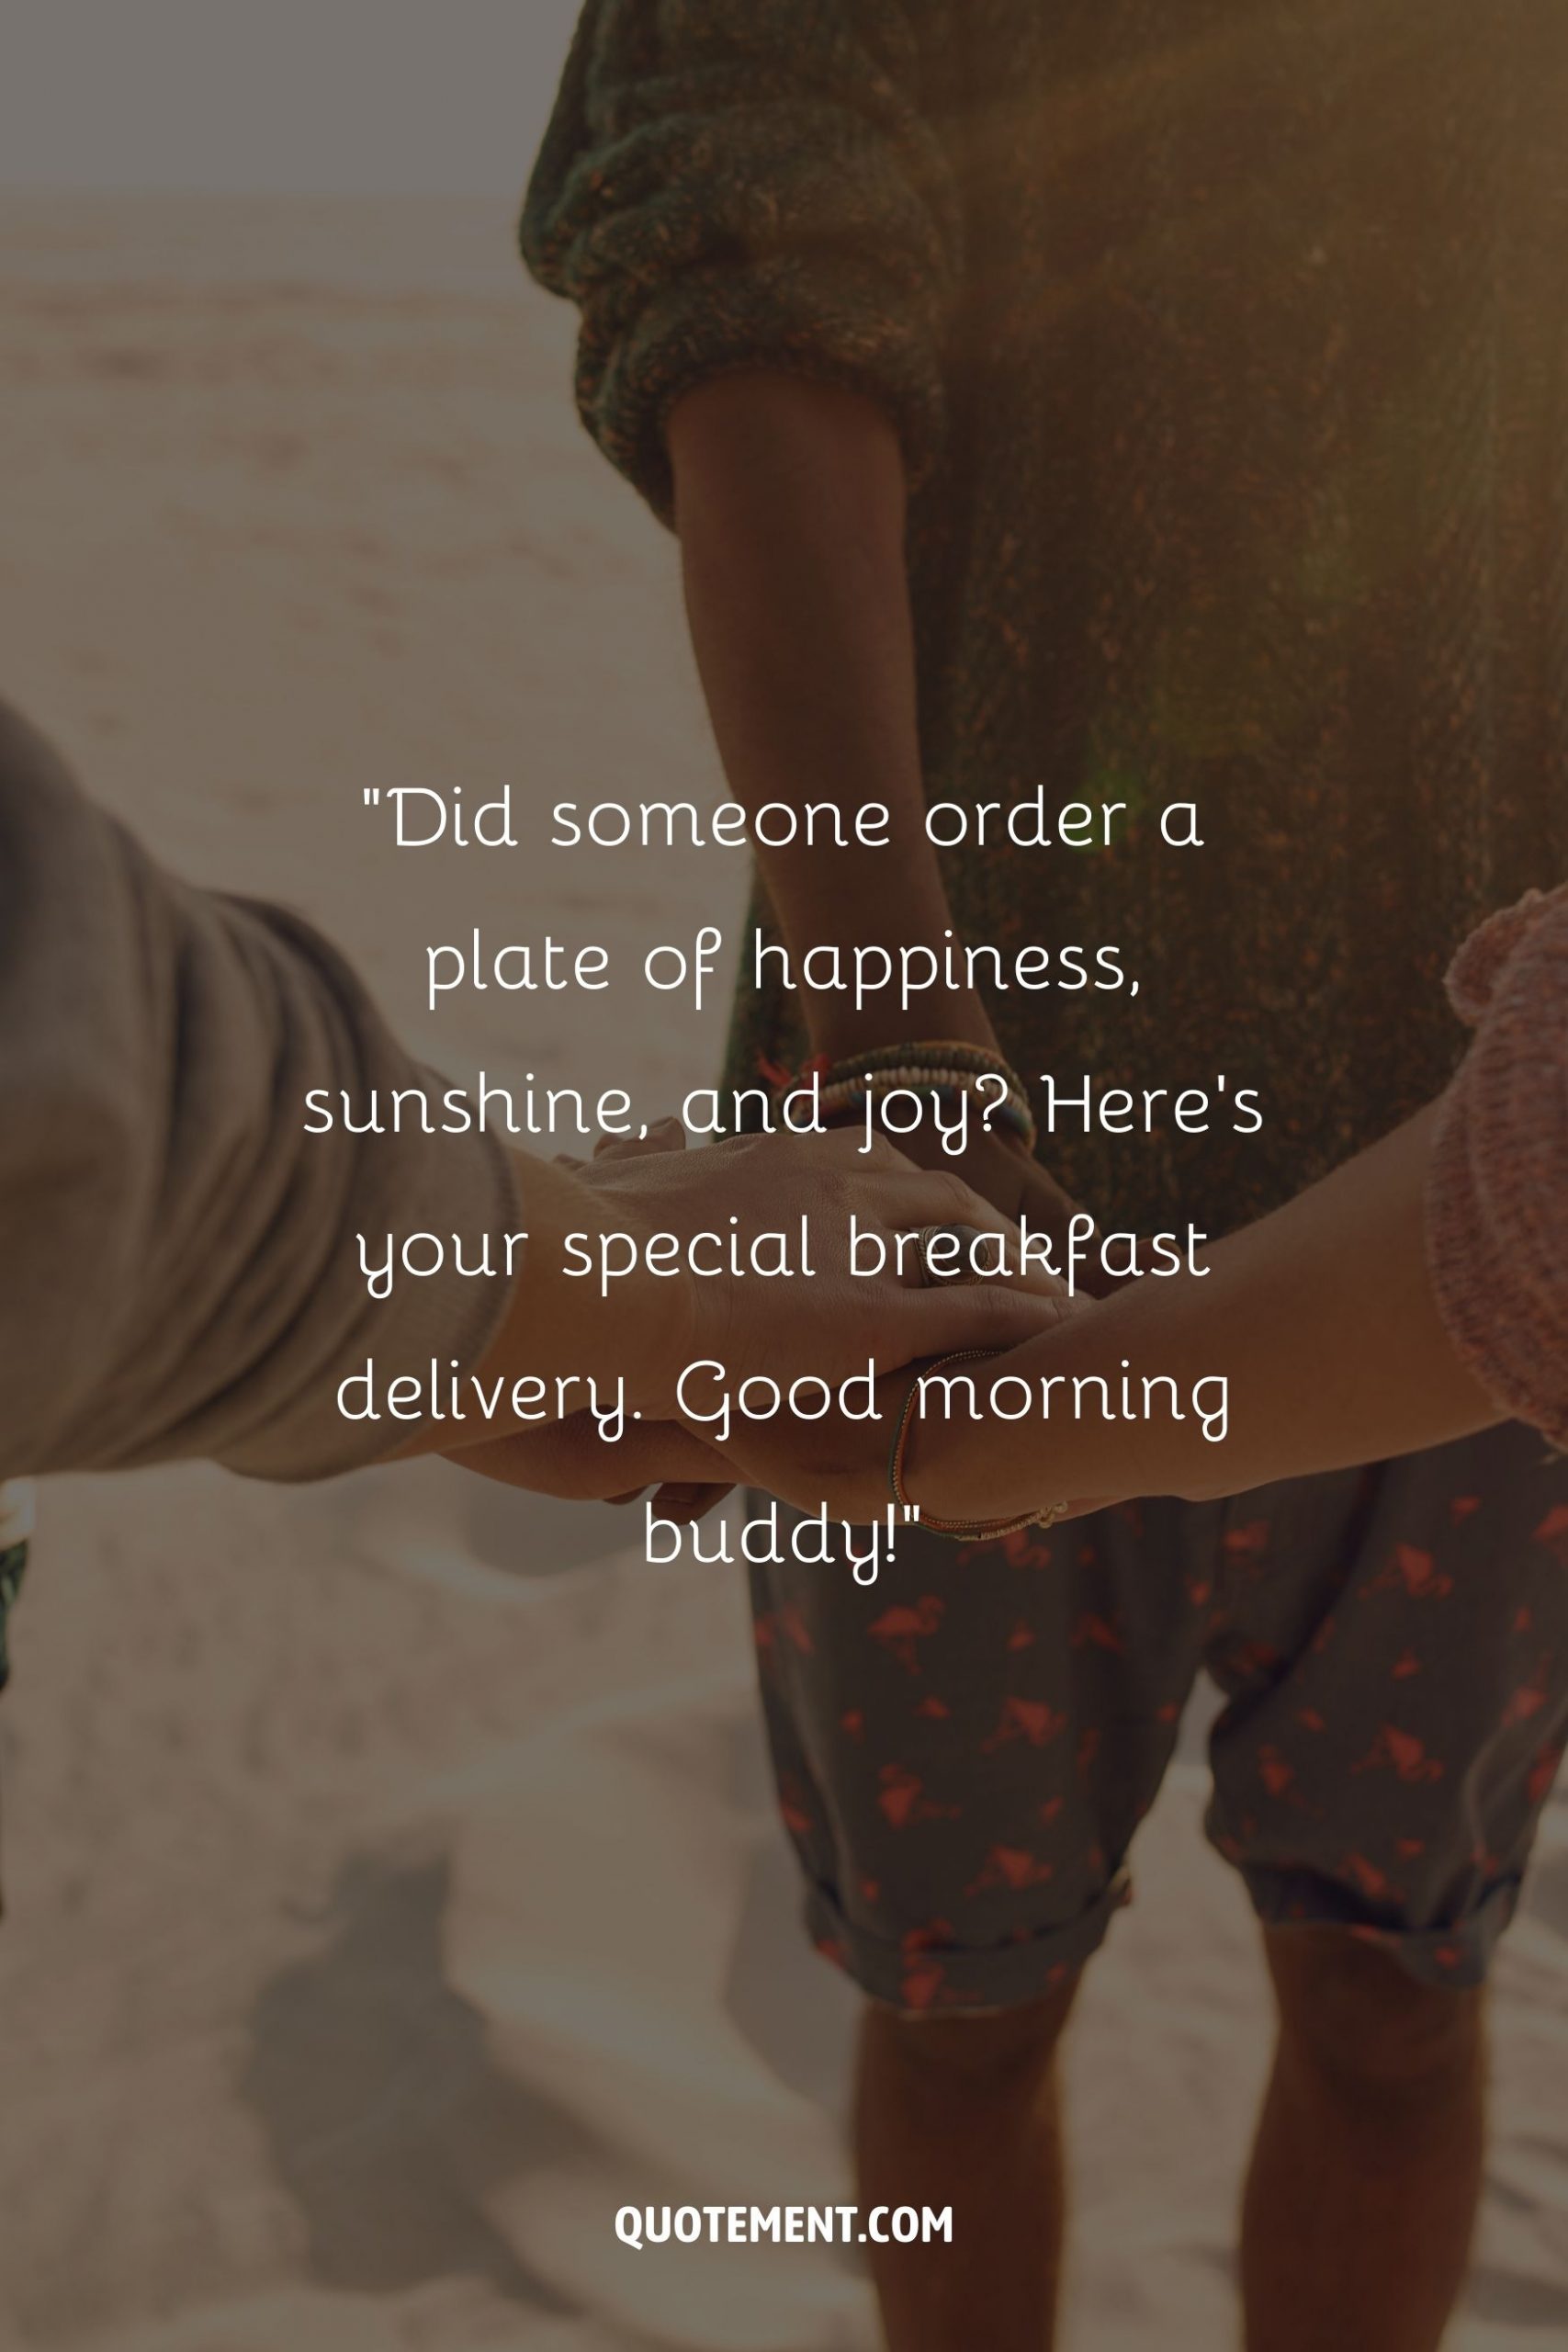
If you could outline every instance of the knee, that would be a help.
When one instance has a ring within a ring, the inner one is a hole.
[[[1484,2034],[1483,1996],[1479,1990],[1435,1988],[1419,1983],[1391,1955],[1340,1930],[1303,1928],[1269,1936],[1269,1959],[1279,2003],[1282,2052],[1310,2074],[1319,2090],[1342,2103],[1372,2109],[1384,2117],[1435,2100],[1446,2102],[1479,2078]]]
[[[868,2011],[865,2025],[866,2059],[898,2077],[906,2093],[941,2104],[971,2100],[989,2106],[1013,2096],[1031,2097],[1048,2080],[1076,1989],[1076,1984],[1043,2000],[993,2014],[913,2018],[880,2007]]]

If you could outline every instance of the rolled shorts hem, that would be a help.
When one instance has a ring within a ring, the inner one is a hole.
[[[815,1948],[874,2001],[910,2016],[991,2012],[1026,2006],[1057,1989],[1090,1959],[1106,1937],[1112,1918],[1132,1898],[1131,1876],[1122,1869],[1087,1910],[1068,1921],[988,1949],[927,1947],[915,1933],[905,1941],[884,1938],[846,1920],[829,1889],[810,1886],[804,1903],[805,1923]]]
[[[1236,1864],[1257,1917],[1267,1929],[1333,1927],[1388,1954],[1416,1981],[1428,1987],[1453,1990],[1475,1989],[1486,1982],[1495,1952],[1517,1907],[1522,1882],[1516,1876],[1498,1882],[1461,1920],[1438,1927],[1417,1928],[1377,1918],[1359,1906],[1349,1890],[1308,1872],[1278,1871]]]

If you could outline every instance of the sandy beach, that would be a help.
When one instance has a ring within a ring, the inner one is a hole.
[[[0,1943],[0,2346],[12,2352],[871,2352],[864,2280],[822,2248],[624,2250],[612,2228],[622,2202],[841,2202],[849,1994],[803,1944],[756,1726],[741,1589],[712,1571],[644,1565],[626,1518],[531,1503],[433,1465],[289,1493],[196,1471],[60,1484],[47,1493],[1,1721],[6,1917]],[[541,812],[559,798],[716,797],[719,782],[682,634],[672,548],[578,431],[569,395],[571,321],[525,284],[499,201],[14,197],[0,198],[0,624],[6,693],[66,748],[93,788],[187,875],[298,905],[344,944],[420,1049],[457,1073],[631,1090],[652,1116],[713,1074],[723,1018],[648,995],[424,1007],[423,946],[450,927],[649,945],[737,922],[739,862],[676,849],[498,857],[397,851],[363,795],[436,779]],[[1233,2341],[1232,2212],[1266,2048],[1266,1999],[1244,1897],[1203,1842],[1198,1720],[1135,1856],[1139,1899],[1091,1974],[1070,2057],[1077,2207],[1066,2352],[1217,2352]],[[1559,1801],[1497,1981],[1497,2115],[1478,2270],[1454,2352],[1542,2352],[1568,2338],[1568,1807]]]

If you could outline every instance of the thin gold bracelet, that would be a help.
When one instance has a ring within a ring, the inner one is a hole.
[[[893,1439],[888,1465],[889,1487],[894,1502],[907,1510],[918,1509],[908,1493],[904,1478],[904,1461],[915,1405],[922,1381],[960,1362],[994,1360],[1000,1351],[970,1349],[949,1352],[915,1372],[899,1414]],[[1047,1532],[1066,1517],[1071,1506],[1065,1500],[1010,1521],[998,1522],[971,1522],[939,1520],[921,1511],[919,1525],[934,1534],[966,1543],[990,1543],[1034,1528]]]

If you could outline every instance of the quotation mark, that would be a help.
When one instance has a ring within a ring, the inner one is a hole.
[[[364,788],[362,795],[364,805],[370,807],[378,806],[381,797],[380,787],[368,786]]]

